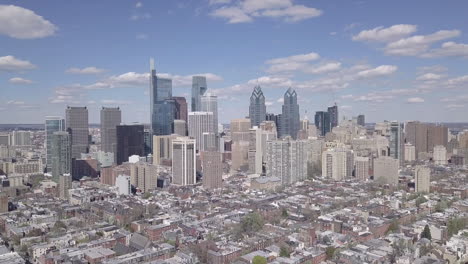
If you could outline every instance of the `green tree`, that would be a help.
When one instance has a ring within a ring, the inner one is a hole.
[[[249,234],[254,233],[262,229],[264,224],[264,220],[262,216],[258,213],[256,212],[252,212],[254,213],[249,214],[242,219],[241,222],[241,231]]]
[[[333,259],[333,258],[335,255],[336,248],[331,246],[326,248],[326,252],[327,260],[329,260]]]
[[[261,256],[255,256],[252,261],[252,264],[267,264],[267,259],[265,257]]]
[[[419,197],[417,198],[415,204],[416,202],[416,207],[417,207],[419,208],[421,204],[425,203],[426,201],[427,203],[427,199],[421,196],[422,197]]]
[[[285,257],[289,258],[290,256],[290,251],[287,247],[283,246],[281,246],[280,249],[280,254],[279,252],[280,257]]]
[[[431,240],[432,238],[429,226],[427,224],[424,228],[424,229],[421,234],[421,238],[425,238]]]
[[[147,192],[145,192],[142,196],[143,199],[149,199],[151,197],[151,193]]]
[[[397,220],[393,220],[390,225],[386,233],[388,234],[389,233],[393,233],[398,231],[399,229],[399,224]]]
[[[282,211],[282,217],[287,218],[288,216],[288,212],[286,208],[283,208]]]

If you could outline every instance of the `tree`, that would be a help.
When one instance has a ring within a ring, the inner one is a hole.
[[[288,216],[288,212],[286,208],[283,208],[282,211],[282,217],[287,218]]]
[[[416,199],[415,204],[416,202],[416,207],[420,208],[418,207],[423,203],[427,202],[427,199],[423,197],[420,197]]]
[[[252,264],[267,264],[267,259],[265,257],[261,256],[255,256],[252,261]]]
[[[247,233],[253,233],[258,231],[262,229],[264,224],[264,220],[262,216],[256,212],[249,214],[242,219],[241,222],[241,231]]]
[[[425,238],[430,240],[432,239],[430,229],[428,225],[427,224],[424,228],[424,229],[421,234],[421,238]]]
[[[151,193],[147,192],[145,192],[142,197],[144,199],[149,199],[151,197]]]
[[[280,257],[285,257],[289,258],[290,256],[290,252],[288,248],[284,246],[281,246],[280,249],[280,254],[279,252]]]
[[[336,249],[336,248],[331,246],[326,248],[326,252],[327,260],[331,260],[334,257]]]
[[[387,235],[389,233],[393,233],[398,231],[399,229],[399,224],[397,220],[393,220],[389,227],[387,231]]]

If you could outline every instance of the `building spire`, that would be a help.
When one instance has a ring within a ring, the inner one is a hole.
[[[154,58],[151,57],[150,60],[150,69],[151,71],[155,70],[155,67]]]

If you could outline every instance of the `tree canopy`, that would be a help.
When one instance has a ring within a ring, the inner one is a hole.
[[[265,257],[261,256],[255,256],[252,261],[252,264],[267,264],[267,259]]]

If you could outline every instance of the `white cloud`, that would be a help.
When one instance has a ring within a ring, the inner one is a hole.
[[[425,73],[434,73],[434,72],[438,73],[447,72],[448,70],[448,68],[444,66],[440,65],[433,65],[431,66],[426,66],[420,67],[418,68],[418,72],[422,74]]]
[[[143,40],[144,40],[148,39],[148,35],[143,33],[140,33],[136,35],[136,39]]]
[[[143,6],[142,2],[137,2],[135,6],[137,8],[141,8]]]
[[[294,62],[307,62],[319,59],[320,57],[320,55],[316,53],[312,52],[311,53],[295,55],[286,57],[272,59],[265,62],[268,64],[280,64]]]
[[[26,103],[23,101],[10,100],[9,102],[8,100],[6,104],[9,105],[23,105]]]
[[[423,81],[428,81],[439,80],[444,77],[443,76],[443,75],[432,73],[427,73],[422,75],[421,75],[416,78],[416,80]]]
[[[131,103],[131,101],[125,100],[106,99],[100,100],[101,104],[108,105],[127,105]]]
[[[70,68],[66,70],[66,73],[77,74],[97,74],[105,72],[105,69],[98,68],[93,66],[89,67],[86,67],[81,69],[79,68],[73,67],[75,68]]]
[[[284,98],[282,97],[276,100],[278,101],[276,102],[280,103],[284,103]]]
[[[224,4],[228,4],[232,1],[230,0],[209,0],[209,4],[211,5]]]
[[[454,78],[448,80],[447,83],[449,86],[453,86],[468,85],[468,75],[463,75],[465,76],[462,76]],[[458,88],[457,86],[456,88]]]
[[[134,20],[134,21],[138,20],[149,19],[151,18],[151,15],[148,13],[144,13],[142,14],[135,14],[130,17],[130,20]]]
[[[430,58],[437,57],[455,57],[453,56],[462,57],[468,57],[468,44],[463,44],[452,42],[446,42],[442,44],[440,48],[434,49],[433,49],[422,55],[422,57]]]
[[[398,67],[393,65],[382,65],[372,69],[361,71],[358,74],[359,77],[366,78],[371,78],[375,77],[388,75],[393,74],[396,70],[397,72]]]
[[[12,5],[0,5],[0,34],[4,34],[13,38],[22,39],[29,39],[42,38],[53,35],[58,29],[55,25],[50,22],[37,14],[31,10],[16,6]]]
[[[319,74],[336,71],[340,69],[341,69],[341,63],[339,62],[329,62],[324,64],[310,67],[306,69],[305,68],[305,72],[315,74]]]
[[[211,13],[212,16],[217,17],[223,18],[227,19],[229,24],[243,23],[252,22],[253,20],[252,18],[241,9],[237,7],[224,7],[217,9]]]
[[[271,101],[270,101],[266,101],[265,104],[267,106],[271,106],[275,103]]]
[[[32,84],[33,82],[33,81],[19,77],[14,77],[10,79],[9,78],[9,82],[15,84]]]
[[[462,33],[458,30],[441,30],[432,34],[426,35],[418,35],[405,38],[389,43],[384,49],[386,54],[392,55],[407,56],[416,56],[420,55],[429,49],[431,44],[442,40],[459,36]]]
[[[360,33],[351,38],[355,41],[368,41],[387,42],[400,39],[401,38],[409,35],[417,31],[417,25],[402,24],[398,24],[387,28],[382,27],[384,26],[377,27],[373,29],[360,31]]]
[[[15,58],[15,57],[10,55],[8,56],[0,57],[0,71],[17,71],[34,69],[37,67],[28,61]]]
[[[423,98],[419,97],[412,97],[407,99],[407,103],[422,103],[426,101]]]
[[[294,5],[292,0],[241,0],[231,5],[225,5],[211,12],[211,16],[222,18],[226,19],[230,24],[252,22],[256,18],[260,17],[281,18],[287,22],[296,22],[311,18],[320,16],[323,12],[322,10],[302,5]],[[222,1],[210,0],[210,4],[217,4],[221,3],[228,4],[232,1]]]
[[[253,79],[248,81],[247,83],[249,86],[260,85],[260,86],[264,85],[268,87],[288,87],[293,85],[293,83],[290,79],[282,77],[272,76],[262,76],[257,79]]]
[[[461,108],[463,108],[467,105],[461,104],[449,104],[444,107],[450,110],[453,110]]]

